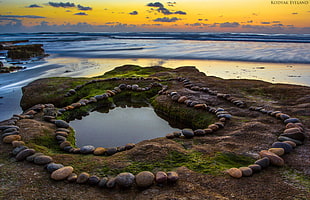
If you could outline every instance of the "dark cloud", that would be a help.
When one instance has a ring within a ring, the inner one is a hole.
[[[276,24],[271,25],[274,27],[283,27],[284,25],[280,23]]]
[[[84,16],[89,15],[87,13],[83,12],[80,12],[78,13],[73,14],[76,15]]]
[[[158,18],[152,21],[157,22],[175,22],[181,19],[174,17],[171,18],[165,17],[161,18]]]
[[[87,11],[92,10],[92,8],[87,6],[85,7],[79,4],[80,5],[77,5],[78,10]]]
[[[45,18],[47,17],[32,15],[0,15],[1,18],[29,18],[33,19],[40,18]]]
[[[167,2],[168,6],[172,6],[171,7],[175,6],[176,2]]]
[[[270,24],[270,22],[261,22],[261,24],[268,25],[266,24]]]
[[[241,25],[237,22],[235,22],[229,23],[231,22],[226,22],[224,23],[220,23],[220,27],[225,28],[231,28],[238,27]]]
[[[186,15],[187,13],[183,11],[178,11],[174,12],[174,14]]]
[[[272,23],[280,23],[280,21],[272,21]]]
[[[67,3],[59,2],[60,3],[54,2],[49,2],[48,4],[53,7],[57,7],[58,9],[58,7],[67,8],[75,7],[75,4],[74,3],[66,2]]]
[[[165,15],[179,14],[180,15],[186,15],[187,13],[183,11],[180,11],[172,12],[168,9],[164,7],[164,5],[159,2],[154,2],[156,3],[151,3],[147,4],[147,6],[157,8],[158,9],[154,9],[152,8],[152,10],[156,10],[156,11]]]
[[[132,15],[138,15],[138,12],[137,11],[133,11],[128,14]]]
[[[290,14],[295,15],[296,15],[300,13],[295,12]]]
[[[249,20],[249,21],[246,22],[248,23],[253,23],[253,20]]]
[[[43,7],[36,4],[32,4],[32,5],[27,6],[27,8],[41,8]]]
[[[156,3],[150,3],[146,5],[150,7],[155,7],[162,8],[165,6],[159,2],[154,2]]]

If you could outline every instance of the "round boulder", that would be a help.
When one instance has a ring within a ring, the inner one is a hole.
[[[54,180],[63,180],[65,179],[72,174],[73,170],[73,167],[69,166],[65,167],[55,170],[51,175],[51,178]]]
[[[252,169],[248,167],[240,167],[239,169],[241,170],[243,178],[244,177],[248,177],[252,175],[253,173]]]
[[[293,150],[292,146],[286,143],[282,142],[276,142],[272,144],[272,148],[283,148],[285,152],[285,153],[289,153]]]
[[[88,184],[91,185],[95,186],[96,185],[99,183],[100,179],[99,177],[94,175],[95,176],[90,176],[88,180]]]
[[[91,145],[87,145],[80,148],[80,153],[85,154],[89,154],[94,152],[95,148],[95,147]]]
[[[236,168],[231,168],[227,171],[230,176],[234,178],[241,178],[242,176],[242,171],[240,169]]]
[[[57,127],[60,128],[69,128],[69,125],[66,121],[62,120],[55,120],[54,122]]]
[[[144,171],[139,173],[138,173],[135,178],[137,186],[143,188],[149,187],[153,184],[155,176],[154,175],[154,174],[148,171]]]
[[[88,173],[84,172],[82,172],[77,178],[76,182],[80,184],[86,183],[88,180],[90,176]]]
[[[262,158],[254,162],[256,163],[253,164],[256,164],[260,166],[262,167],[260,168],[267,168],[270,164],[270,159],[267,157],[263,157],[265,158]]]
[[[261,150],[263,151],[259,152],[259,154],[262,158],[265,157],[269,158],[271,164],[277,166],[283,166],[284,164],[284,160],[282,158],[275,154],[266,150]]]
[[[184,129],[182,130],[182,134],[183,134],[185,138],[193,138],[194,136],[194,131],[191,129]]]
[[[131,173],[123,172],[125,173],[122,173],[118,174],[115,178],[116,183],[121,187],[124,188],[128,188],[130,187],[134,184],[135,180],[135,176]]]
[[[53,160],[53,158],[49,156],[43,155],[39,156],[38,156],[34,158],[34,163],[40,165],[44,165],[52,162]]]
[[[64,167],[62,164],[50,163],[46,166],[47,171],[50,173],[51,173],[59,169]]]
[[[21,136],[19,135],[9,135],[7,137],[6,135],[3,139],[3,142],[9,144],[10,144],[14,141],[18,141],[21,140]]]
[[[165,183],[166,182],[167,182],[168,177],[166,173],[162,171],[160,171],[156,173],[155,178],[156,183],[161,184]]]
[[[168,183],[172,184],[177,182],[179,178],[178,174],[176,172],[172,171],[171,172],[167,172],[167,179]]]
[[[93,154],[96,155],[102,155],[106,152],[106,148],[101,147],[97,147],[94,151]]]
[[[29,156],[33,155],[35,152],[35,150],[33,149],[25,149],[21,151],[16,155],[16,160],[19,161],[21,161],[25,159]]]
[[[257,164],[253,164],[248,166],[250,168],[251,168],[253,173],[256,173],[261,171],[262,169],[263,168],[259,165]]]

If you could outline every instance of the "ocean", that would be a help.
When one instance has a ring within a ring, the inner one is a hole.
[[[46,53],[50,55],[42,60],[22,63],[27,69],[9,74],[0,74],[0,121],[22,112],[19,103],[22,94],[21,87],[36,79],[55,76],[86,77],[96,76],[121,65],[128,64],[135,64],[143,66],[150,66],[159,65],[174,68],[181,66],[195,66],[201,71],[209,75],[229,79],[254,79],[266,81],[273,83],[286,83],[310,86],[310,34],[268,34],[246,33],[174,33],[170,32],[166,33],[143,32],[135,33],[107,33],[52,32],[48,33],[16,33],[0,34],[0,41],[29,40],[28,44],[43,44]]]

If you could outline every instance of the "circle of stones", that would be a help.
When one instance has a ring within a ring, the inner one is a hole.
[[[141,172],[135,176],[130,173],[122,173],[113,178],[109,178],[105,177],[101,179],[96,176],[92,176],[85,172],[78,175],[72,172],[75,170],[70,166],[65,166],[53,162],[53,158],[26,147],[19,133],[19,128],[16,124],[18,120],[29,118],[46,108],[54,108],[53,104],[39,104],[20,115],[13,115],[12,119],[6,120],[6,125],[0,126],[3,143],[11,144],[14,148],[12,153],[17,161],[21,161],[26,160],[39,165],[45,165],[47,170],[51,173],[51,178],[55,180],[66,180],[70,182],[83,183],[87,183],[91,185],[97,185],[100,187],[113,188],[117,185],[120,187],[130,187],[135,184],[139,187],[148,187],[154,184],[173,183],[177,182],[179,178],[177,172],[157,172],[155,175],[150,172]],[[218,97],[226,100],[241,108],[247,108],[246,103],[227,94],[219,93],[206,87],[201,87],[195,84],[188,79],[179,77],[180,78],[162,80],[155,78],[116,78],[93,80],[68,91],[66,97],[74,95],[79,90],[86,85],[94,83],[106,81],[133,80],[148,80],[157,81],[144,88],[140,87],[136,84],[132,85],[121,84],[112,90],[107,90],[104,94],[95,96],[88,99],[84,99],[58,110],[59,115],[67,111],[72,110],[91,103],[95,103],[99,101],[116,95],[124,90],[130,90],[138,92],[148,91],[153,87],[159,87],[163,88],[157,93],[160,95],[166,95],[170,97],[172,101],[198,109],[207,111],[216,115],[219,121],[209,125],[207,129],[199,129],[195,130],[189,129],[184,129],[180,132],[171,133],[166,135],[166,138],[171,139],[178,137],[190,139],[196,136],[204,136],[216,131],[225,126],[225,122],[233,117],[229,113],[222,108],[214,108],[200,102],[192,100],[187,96],[183,96],[177,92],[167,92],[168,87],[157,82],[177,81],[183,83],[183,86],[194,91],[201,91]],[[303,124],[296,118],[292,118],[288,115],[279,111],[266,110],[262,107],[250,107],[249,109],[253,111],[258,111],[264,114],[267,114],[281,120],[286,124],[284,132],[278,138],[278,142],[273,143],[270,149],[259,152],[260,158],[253,164],[246,167],[227,169],[228,174],[235,178],[250,176],[254,173],[258,172],[270,165],[280,166],[284,166],[284,161],[280,156],[293,150],[297,145],[301,145],[305,137]],[[57,120],[52,116],[44,116],[43,119],[56,125],[55,138],[60,144],[60,148],[69,153],[80,153],[87,154],[92,153],[96,155],[112,155],[118,152],[134,148],[135,144],[128,144],[122,147],[108,148],[99,147],[95,148],[90,145],[79,148],[73,148],[66,138],[70,132],[69,128],[69,124],[62,120]],[[149,181],[143,182],[144,178]]]

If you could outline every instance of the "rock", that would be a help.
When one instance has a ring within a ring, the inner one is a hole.
[[[255,162],[254,164],[260,165],[262,169],[263,168],[267,168],[270,164],[270,159],[267,157],[263,157],[265,158],[262,158],[256,161]]]
[[[184,129],[183,128],[182,133],[185,137],[186,138],[193,138],[194,137],[194,133],[192,129]]]
[[[302,131],[303,131],[303,127],[299,125],[297,124],[299,123],[287,123],[285,127],[287,129],[294,128],[298,128]]]
[[[123,172],[125,173],[122,173],[118,174],[115,178],[116,183],[121,187],[124,188],[128,188],[130,187],[134,184],[135,180],[135,176],[131,173]]]
[[[88,184],[94,186],[98,184],[100,180],[101,179],[97,176],[90,176],[88,180]]]
[[[131,88],[134,92],[135,91],[140,87],[136,84],[135,84],[134,85],[133,84]]]
[[[13,147],[24,146],[25,144],[25,142],[21,141],[14,140],[16,141],[12,141],[12,145]]]
[[[202,129],[198,129],[194,131],[194,135],[197,136],[204,136],[205,135],[205,131]]]
[[[102,155],[106,152],[106,148],[101,147],[97,147],[93,152],[94,155]]]
[[[262,158],[264,157],[268,157],[270,161],[271,164],[277,166],[283,166],[284,164],[284,160],[282,158],[275,154],[266,150],[263,150],[259,152],[259,154]]]
[[[231,168],[227,171],[230,176],[234,178],[241,178],[242,176],[242,171],[240,169],[236,168]]]
[[[6,135],[3,139],[3,142],[9,144],[10,144],[14,141],[18,141],[21,140],[21,136],[19,135],[9,135],[7,137]]]
[[[107,181],[108,183],[108,179],[109,178],[105,177],[103,178],[99,181],[98,186],[102,188],[106,187]]]
[[[282,114],[278,117],[282,120],[285,120],[290,118],[290,116],[286,114]]]
[[[87,145],[80,148],[80,153],[85,154],[90,154],[94,152],[95,148],[95,147],[91,145]]]
[[[300,120],[296,118],[289,118],[285,120],[284,121],[285,124],[290,123],[300,123]]]
[[[281,136],[288,137],[296,140],[303,141],[304,141],[305,137],[305,136],[299,128],[288,128],[290,129],[286,129],[283,134],[279,135]]]
[[[18,131],[18,129],[16,128],[10,128],[3,130],[2,133],[3,135],[5,133]]]
[[[58,135],[55,137],[56,140],[62,143],[63,142],[67,140],[66,137]]]
[[[174,131],[176,132],[173,132],[174,137],[178,138],[183,134],[179,131]]]
[[[43,155],[39,156],[38,156],[34,158],[34,163],[40,165],[42,165],[50,163],[53,161],[53,158],[49,156]]]
[[[19,131],[12,131],[14,132],[9,132],[2,134],[2,138],[3,138],[10,135],[19,135],[20,134]]]
[[[272,144],[272,148],[283,148],[285,152],[285,153],[289,153],[293,150],[292,146],[286,143],[280,142],[275,142]]]
[[[298,145],[294,142],[290,141],[283,141],[283,142],[291,145],[292,147],[293,148],[294,148]]]
[[[67,152],[68,152],[72,151],[73,147],[71,146],[66,146],[62,149]]]
[[[15,156],[20,152],[23,150],[27,149],[29,147],[24,146],[21,146],[14,148],[12,152],[13,155]]]
[[[16,155],[16,159],[17,161],[21,161],[25,159],[29,156],[33,155],[35,152],[35,150],[33,149],[25,149],[23,150]]]
[[[59,169],[64,167],[62,164],[50,163],[46,166],[47,171],[50,173],[51,173]]]
[[[108,179],[108,180],[106,184],[106,187],[109,188],[114,188],[116,185],[116,179],[115,178],[112,178]]]
[[[76,182],[80,184],[83,184],[87,182],[90,176],[88,173],[84,172],[82,172],[82,173],[78,175]]]
[[[30,162],[33,162],[35,157],[44,155],[45,154],[39,152],[37,153],[36,153],[32,155],[27,157],[26,160]]]
[[[56,170],[52,172],[51,177],[54,180],[63,180],[70,176],[71,175],[73,171],[73,167],[69,166],[67,166]]]
[[[155,176],[154,175],[154,174],[148,171],[144,171],[139,173],[138,173],[135,178],[136,179],[136,183],[138,187],[145,188],[151,186],[153,184]]]
[[[76,182],[77,178],[77,174],[73,173],[71,174],[67,177],[67,180],[70,182]]]
[[[116,153],[117,153],[117,148],[115,147],[110,147],[112,148],[107,148],[106,153],[109,157],[110,156]]]
[[[178,103],[184,103],[188,98],[185,96],[181,96],[180,98],[179,96]]]
[[[243,177],[247,177],[252,176],[253,172],[251,168],[247,167],[240,167],[239,170],[241,170],[242,174]]]
[[[161,184],[165,183],[166,182],[167,182],[168,177],[166,173],[162,171],[160,171],[156,173],[155,178],[156,183]]]
[[[219,128],[219,126],[215,124],[212,124],[208,126],[208,128],[213,130],[214,131],[218,130]]]
[[[274,153],[279,156],[285,155],[284,154],[285,152],[283,148],[271,148],[269,149],[268,150],[268,151]]]
[[[253,164],[248,166],[250,168],[251,168],[253,173],[256,173],[261,171],[262,169],[263,168],[259,165],[257,164]]]
[[[3,131],[7,129],[12,128],[19,130],[19,127],[18,126],[10,125],[4,125],[0,126],[0,131]]]
[[[166,133],[166,138],[169,139],[174,139],[175,137],[173,133],[168,133],[167,135]]]
[[[129,143],[125,145],[125,149],[128,150],[129,150],[135,147],[135,144],[133,143]]]
[[[69,128],[69,125],[66,121],[62,120],[55,120],[54,122],[57,127],[60,128]]]
[[[63,131],[56,131],[55,134],[56,138],[58,136],[62,136],[66,138],[68,137],[68,133]]]
[[[278,140],[282,142],[286,141],[290,141],[295,143],[297,145],[302,145],[303,143],[301,141],[297,140],[287,137],[283,136],[279,136],[278,139]]]
[[[204,129],[205,134],[207,135],[212,133],[213,131],[213,130],[209,128],[205,128],[207,129]]]
[[[168,183],[173,184],[177,182],[179,178],[178,174],[176,172],[172,171],[171,172],[167,172],[167,179]]]
[[[60,148],[63,149],[67,146],[71,146],[71,143],[68,141],[64,141],[60,144]]]

